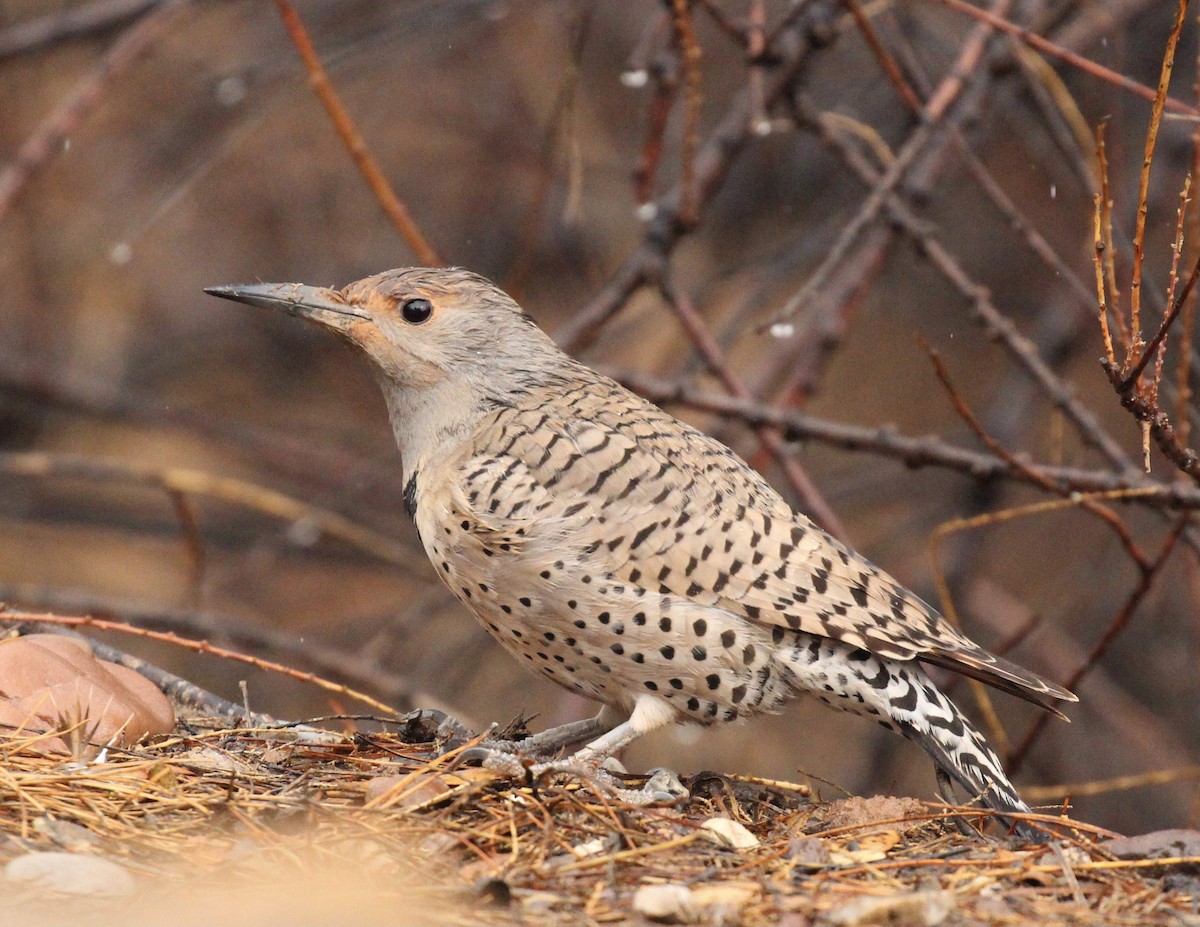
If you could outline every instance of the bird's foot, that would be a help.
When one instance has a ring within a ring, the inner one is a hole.
[[[673,771],[663,768],[657,768],[650,771],[649,777],[641,788],[629,788],[605,766],[606,757],[591,752],[584,748],[571,757],[536,764],[529,769],[530,775],[536,780],[548,774],[563,773],[579,779],[596,792],[610,796],[632,806],[674,806],[688,799],[691,795]]]
[[[546,775],[561,773],[578,778],[594,792],[612,797],[633,806],[674,806],[686,800],[691,795],[674,772],[664,768],[653,769],[642,788],[629,788],[604,765],[607,758],[584,749],[567,758],[538,761],[538,757],[521,750],[521,744],[488,741],[485,745],[464,751],[462,761],[475,763],[506,776],[536,782]]]
[[[479,744],[463,751],[461,761],[471,765],[477,765],[510,775],[522,775],[537,763],[548,761],[559,751],[541,747],[535,742],[504,739],[485,736]]]
[[[690,792],[675,772],[665,767],[657,767],[650,770],[648,780],[642,787],[641,791],[655,796],[656,800],[652,803],[658,805],[675,805],[685,803],[690,797]]]

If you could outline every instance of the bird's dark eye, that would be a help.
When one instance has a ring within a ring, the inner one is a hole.
[[[419,298],[412,298],[404,301],[401,306],[401,314],[404,321],[410,324],[417,325],[424,323],[430,318],[433,312],[433,307],[429,299]]]

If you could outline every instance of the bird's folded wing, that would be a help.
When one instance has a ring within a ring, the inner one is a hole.
[[[725,446],[600,377],[591,388],[533,409],[504,410],[464,460],[462,502],[481,531],[516,538],[550,556],[555,548],[586,561],[597,574],[725,610],[765,625],[825,636],[893,659],[922,659],[956,670],[1052,710],[1054,699],[1075,700],[1069,692],[976,646],[928,605],[861,556],[849,550],[790,507],[757,473]]]

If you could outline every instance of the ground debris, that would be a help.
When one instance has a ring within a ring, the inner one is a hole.
[[[829,923],[840,927],[858,927],[862,925],[891,925],[895,927],[936,927],[945,920],[953,908],[953,896],[948,892],[917,892],[879,896],[863,895],[850,900],[828,914]]]
[[[0,742],[0,867],[33,854],[115,863],[133,882],[137,904],[96,894],[87,898],[89,922],[206,924],[216,902],[229,914],[221,923],[309,923],[319,918],[346,924],[641,925],[650,921],[705,925],[912,924],[1096,925],[1120,923],[1176,926],[1192,914],[1193,898],[1163,889],[1162,873],[1143,860],[1119,861],[1092,841],[1104,833],[1069,821],[1076,834],[1063,853],[1019,844],[993,823],[989,840],[958,834],[951,817],[986,827],[987,813],[891,798],[814,803],[801,786],[708,773],[691,779],[692,799],[680,807],[638,808],[600,797],[565,777],[534,783],[508,781],[488,771],[456,766],[456,750],[439,756],[436,742],[414,742],[411,718],[395,731],[296,739],[271,729],[233,729],[192,717],[171,738],[148,747],[109,750],[103,761],[75,762],[22,750],[20,739]],[[55,917],[16,919],[23,906],[46,904],[43,891],[13,890],[13,923],[78,923],[79,912],[60,900]]]
[[[856,796],[832,802],[827,806],[822,821],[828,829],[855,828],[865,833],[870,825],[879,824],[890,825],[896,821],[920,817],[926,811],[921,802],[911,798],[875,795],[868,797]]]
[[[672,923],[690,923],[696,918],[696,912],[693,903],[691,889],[681,884],[669,883],[646,885],[640,887],[633,896],[632,905],[634,911],[653,921]]]
[[[1200,831],[1194,830],[1170,829],[1134,836],[1118,838],[1104,842],[1101,847],[1118,859],[1128,860],[1152,859],[1165,861],[1163,866],[1185,868],[1200,874],[1200,860],[1189,863],[1171,863],[1172,860],[1200,857]]]
[[[727,817],[718,816],[705,821],[701,826],[707,831],[715,835],[719,843],[737,850],[749,849],[760,845],[758,838],[744,825]]]
[[[11,892],[14,887],[25,886],[42,893],[55,893],[86,896],[128,896],[134,894],[134,881],[129,872],[120,865],[99,857],[59,851],[30,852],[10,860],[5,867],[4,876]]]

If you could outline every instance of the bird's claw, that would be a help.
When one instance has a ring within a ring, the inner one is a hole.
[[[679,799],[668,790],[661,779],[652,789],[648,780],[646,787],[639,789],[628,788],[611,772],[602,765],[605,757],[589,754],[584,750],[571,757],[539,763],[529,768],[530,775],[536,780],[548,774],[563,773],[581,780],[595,793],[610,796],[632,806],[647,806],[663,804],[674,805]]]
[[[468,748],[462,752],[462,760],[474,765],[489,766],[484,760],[488,754],[503,754],[516,758],[534,758],[545,755],[525,742],[492,737],[489,733],[496,730],[496,725],[492,725],[488,732],[483,733],[480,744]],[[438,728],[438,735],[441,742],[440,755],[459,749],[471,740],[479,736],[449,716]]]
[[[524,777],[529,771],[532,761],[515,750],[504,749],[508,744],[501,746],[488,743],[464,750],[460,755],[460,761],[467,765],[476,765],[512,777]]]
[[[649,778],[640,791],[650,794],[654,800],[650,803],[655,805],[672,806],[684,803],[690,798],[690,792],[683,784],[675,772],[664,767],[658,767],[649,771]]]

